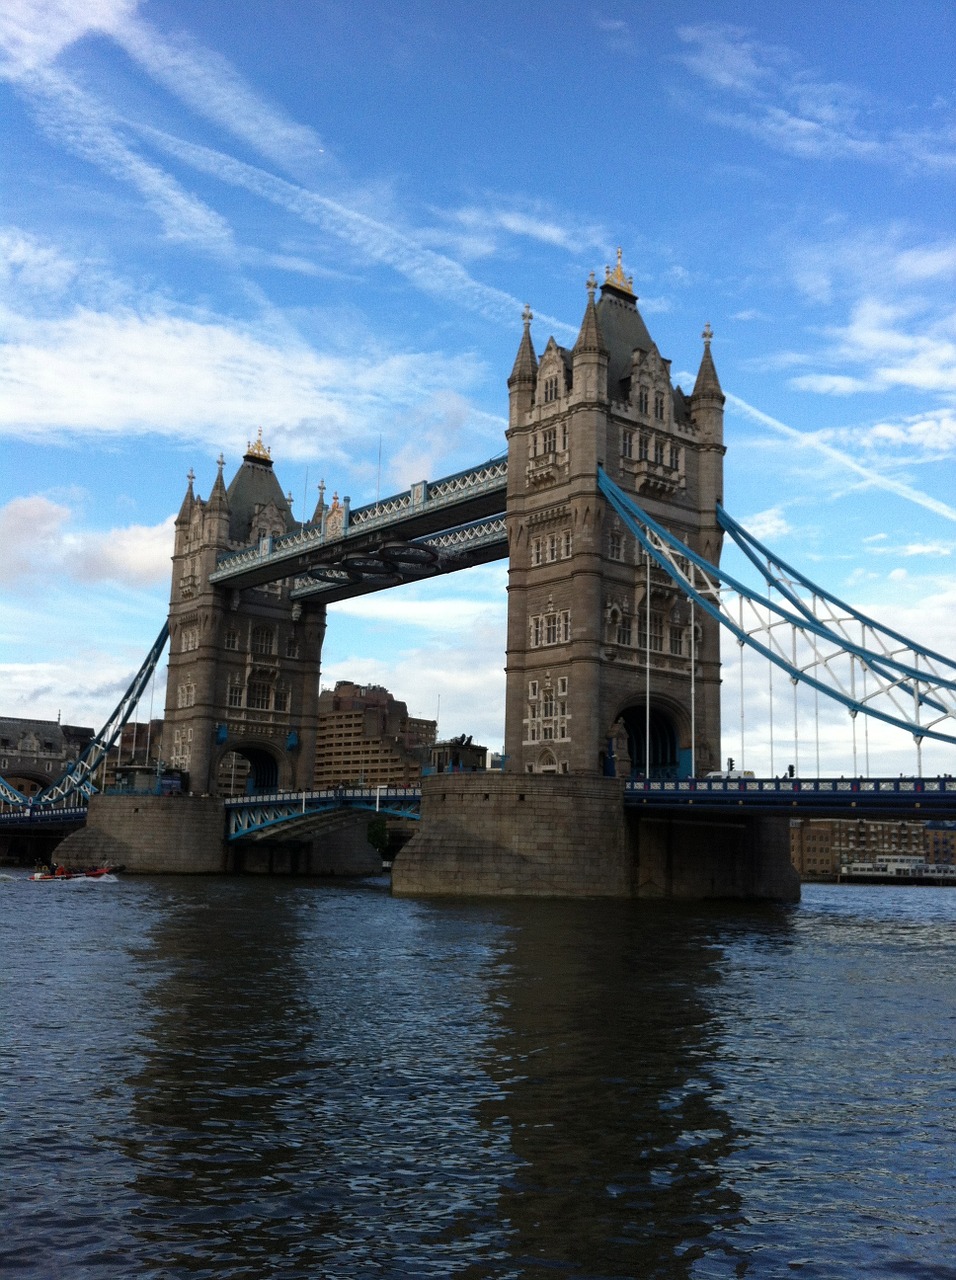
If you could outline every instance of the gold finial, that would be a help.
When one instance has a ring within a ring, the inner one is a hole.
[[[708,321],[705,326],[701,336],[706,347],[709,347],[713,336],[713,332]]]
[[[594,296],[597,285],[597,281],[592,269],[586,282],[586,286],[589,297],[589,299],[593,301]]]
[[[622,248],[618,246],[616,266],[612,273],[610,266],[606,266],[606,278],[605,283],[614,287],[621,291],[633,295],[633,276],[624,276],[622,261]]]
[[[271,461],[271,454],[269,449],[263,444],[262,437],[262,427],[258,429],[257,441],[248,443],[246,457],[251,457],[267,461]]]

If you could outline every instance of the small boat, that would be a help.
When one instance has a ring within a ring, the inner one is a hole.
[[[52,870],[48,869],[36,870],[29,879],[36,881],[58,881],[78,879],[97,879],[123,870],[123,866],[102,866],[73,871],[62,867],[56,867]]]

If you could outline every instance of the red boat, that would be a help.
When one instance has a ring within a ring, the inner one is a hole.
[[[80,879],[95,879],[121,871],[123,867],[113,866],[97,867],[74,871],[58,866],[51,870],[47,869],[35,871],[30,878],[35,881],[50,881]]]

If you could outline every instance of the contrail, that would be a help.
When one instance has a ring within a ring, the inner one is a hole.
[[[726,400],[744,414],[798,443],[801,447],[814,449],[835,462],[860,476],[873,486],[889,491],[947,519],[956,522],[956,509],[919,490],[862,465],[849,455],[812,435],[806,434],[783,423],[749,404],[731,393],[726,393]]]

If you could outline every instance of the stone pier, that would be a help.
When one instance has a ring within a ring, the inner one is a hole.
[[[737,899],[791,901],[799,898],[799,881],[790,864],[787,819],[758,816],[647,814],[625,810],[623,782],[611,779],[568,776],[486,775],[443,775],[423,780],[421,827],[397,857],[392,870],[393,893],[403,896],[444,895],[581,897],[586,896],[697,899]]]

